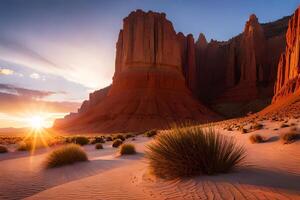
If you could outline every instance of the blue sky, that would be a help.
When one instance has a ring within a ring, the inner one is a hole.
[[[181,31],[185,34],[192,33],[196,39],[200,32],[204,33],[207,39],[227,40],[243,31],[244,26],[250,14],[255,13],[261,22],[269,22],[293,13],[299,4],[300,0],[229,0],[225,1],[209,0],[188,1],[184,0],[89,0],[0,0],[0,84],[5,84],[13,88],[23,88],[36,91],[47,91],[53,92],[37,100],[60,102],[79,102],[87,98],[89,92],[106,86],[111,83],[114,70],[115,46],[119,30],[122,26],[122,19],[135,9],[151,10],[159,12],[165,12],[177,32]],[[0,127],[5,116],[12,115],[0,109]],[[10,92],[0,88],[0,92]],[[72,107],[74,111],[76,106]]]

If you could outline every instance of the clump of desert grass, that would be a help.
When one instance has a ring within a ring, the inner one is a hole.
[[[84,136],[72,136],[74,137],[70,137],[66,138],[66,143],[73,143],[81,145],[81,146],[89,144],[89,138]]]
[[[128,144],[122,144],[120,148],[120,154],[123,155],[129,155],[136,154],[135,146],[132,144],[126,143]]]
[[[106,136],[105,139],[105,141],[110,142],[108,141],[113,141],[113,138],[110,136]]]
[[[112,147],[117,148],[124,142],[120,139],[115,139],[112,144]]]
[[[263,125],[259,123],[256,122],[252,124],[250,128],[250,129],[254,131],[257,130],[261,130],[263,127]]]
[[[157,135],[157,130],[150,130],[148,131],[147,131],[143,134],[147,137],[152,137],[156,135]]]
[[[51,152],[47,157],[45,162],[45,166],[48,168],[52,168],[61,166],[73,164],[73,163],[86,161],[89,159],[88,158],[84,150],[79,145],[75,144],[70,144],[63,146],[56,149]]]
[[[284,128],[289,127],[289,125],[285,123],[282,123],[280,127],[280,128]]]
[[[123,141],[125,141],[126,138],[122,135],[120,134],[118,135],[113,138],[114,140],[119,139]]]
[[[103,149],[103,147],[102,143],[96,143],[95,145],[95,149],[99,150],[97,149]]]
[[[280,137],[281,141],[285,144],[289,144],[294,142],[299,139],[300,139],[300,134],[296,131],[299,131],[295,128],[296,129],[292,129],[290,132],[282,134]]]
[[[31,151],[33,147],[32,146],[32,142],[28,141],[22,141],[18,143],[17,150],[20,151]]]
[[[149,166],[152,173],[158,177],[170,179],[181,177],[204,174],[211,175],[221,173],[227,173],[242,163],[246,155],[244,147],[237,145],[236,141],[232,138],[221,134],[217,132],[212,128],[206,128],[194,127],[182,128],[176,127],[165,133],[157,136],[154,141],[147,146],[146,157],[149,162]]]
[[[265,142],[265,140],[261,135],[257,134],[254,134],[250,136],[249,139],[251,143],[261,143]]]
[[[90,143],[93,144],[101,143],[105,143],[105,141],[104,137],[100,136],[102,137],[97,136],[93,138]]]
[[[0,145],[0,153],[7,153],[8,151],[7,147],[6,147],[2,145]]]

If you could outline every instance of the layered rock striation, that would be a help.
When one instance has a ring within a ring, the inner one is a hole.
[[[141,131],[156,128],[166,128],[174,123],[180,123],[188,121],[205,122],[211,121],[219,118],[217,115],[198,102],[187,87],[186,82],[182,70],[182,61],[180,45],[177,35],[173,27],[171,22],[166,19],[166,15],[149,11],[147,13],[140,10],[136,10],[123,20],[123,28],[120,32],[116,47],[116,55],[115,72],[112,85],[106,90],[101,92],[104,96],[99,94],[90,96],[90,100],[85,102],[78,112],[55,122],[54,127],[57,129],[73,132],[89,131],[96,132],[114,132]],[[100,99],[94,102],[94,96]]]
[[[300,5],[291,18],[289,22],[288,29],[286,35],[286,47],[285,52],[281,55],[280,60],[278,66],[277,78],[276,83],[274,89],[275,94],[273,98],[273,102],[279,101],[289,95],[293,94],[300,89]]]

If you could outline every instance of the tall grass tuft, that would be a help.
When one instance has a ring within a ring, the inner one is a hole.
[[[0,145],[0,153],[7,153],[8,151],[7,147],[6,147],[2,145]]]
[[[69,144],[67,145],[66,145],[54,150],[48,155],[45,163],[47,168],[52,168],[61,166],[66,165],[72,164],[78,162],[86,161],[88,160],[87,156],[85,152],[79,145],[75,144]]]
[[[136,154],[135,146],[132,144],[128,144],[129,143],[125,144],[122,144],[120,150],[120,154],[123,155],[127,155]]]
[[[204,174],[210,175],[220,173],[226,173],[242,163],[246,154],[244,147],[238,146],[233,138],[222,135],[214,131],[214,129],[210,128],[203,129],[198,127],[189,127],[187,128],[175,128],[170,131],[155,138],[154,142],[150,143],[147,147],[146,153],[146,157],[149,162],[150,169],[156,176],[169,179],[188,176]]]

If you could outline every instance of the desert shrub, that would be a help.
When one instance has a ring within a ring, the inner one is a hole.
[[[66,145],[54,150],[47,156],[45,164],[47,168],[59,167],[60,166],[72,164],[78,162],[86,161],[88,160],[87,156],[85,152],[79,145],[75,144],[70,144]]]
[[[241,127],[240,130],[242,134],[248,133],[248,130],[245,128]]]
[[[96,149],[103,149],[103,145],[100,143],[96,143],[95,148]]]
[[[249,139],[251,143],[261,143],[265,142],[265,140],[261,135],[257,134],[254,134],[250,136]]]
[[[135,146],[132,144],[123,144],[122,146],[121,144],[120,150],[120,154],[123,155],[127,155],[134,154],[136,153]]]
[[[134,137],[132,134],[126,134],[125,137],[126,139]]]
[[[242,147],[237,145],[234,139],[218,133],[212,128],[204,129],[197,127],[190,127],[188,128],[175,128],[166,133],[160,135],[151,143],[147,146],[146,157],[149,162],[150,169],[154,175],[164,178],[172,178],[195,175],[204,174],[210,175],[220,173],[227,173],[243,161],[245,157],[245,149]]]
[[[150,130],[146,132],[143,134],[147,137],[152,137],[156,135],[157,135],[157,131],[155,130]]]
[[[105,139],[107,141],[113,141],[113,140],[111,136],[106,136]]]
[[[91,144],[101,143],[105,143],[105,141],[103,137],[97,137],[97,136],[93,138],[91,142]]]
[[[32,148],[32,144],[29,142],[21,141],[18,145],[17,150],[20,151],[30,151]]]
[[[300,139],[300,134],[297,133],[293,131],[293,132],[286,133],[281,135],[280,138],[283,143],[286,144],[292,143],[298,139]]]
[[[280,127],[283,128],[289,127],[289,125],[285,123],[283,123],[283,125],[282,123]]]
[[[120,146],[123,142],[121,139],[115,139],[113,142],[112,147],[116,148]]]
[[[0,153],[7,153],[8,151],[7,147],[0,145]]]
[[[251,129],[254,130],[259,130],[263,128],[263,125],[259,123],[254,123],[251,125]]]
[[[83,136],[76,136],[72,138],[73,143],[81,145],[81,146],[86,145],[89,143],[89,139],[87,137]]]
[[[126,138],[122,135],[120,134],[118,135],[115,137],[114,136],[114,140],[119,139],[123,141],[125,141]]]

